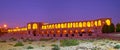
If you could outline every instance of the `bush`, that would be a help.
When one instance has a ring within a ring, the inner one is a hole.
[[[27,49],[35,49],[31,46],[28,46]]]
[[[42,45],[42,47],[45,47],[45,45]]]
[[[58,46],[56,44],[52,44],[51,46]]]
[[[115,28],[113,23],[112,22],[110,26],[109,26],[105,24],[104,23],[104,27],[103,25],[101,32],[102,30],[102,33],[110,33],[115,32]]]
[[[120,45],[117,45],[113,47],[116,49],[120,49]]]
[[[17,42],[14,46],[23,46],[25,45],[21,42]]]
[[[116,26],[116,32],[120,32],[120,23],[117,23]]]
[[[80,41],[76,40],[70,39],[72,40],[61,40],[60,43],[61,41],[61,46],[74,46],[79,44],[79,42]]]
[[[52,50],[60,50],[60,49],[58,45],[54,45],[54,49],[53,47]]]

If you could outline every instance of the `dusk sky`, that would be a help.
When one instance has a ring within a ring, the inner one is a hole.
[[[120,23],[120,0],[0,0],[0,26],[4,25],[2,24],[6,24],[10,27],[23,26],[27,26],[25,25],[29,22],[43,22],[54,23],[59,22],[76,21],[90,20],[95,19],[108,17],[113,19],[112,20],[114,24],[119,23]]]

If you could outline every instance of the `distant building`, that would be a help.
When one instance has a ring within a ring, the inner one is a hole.
[[[38,22],[33,22],[27,23],[27,26],[25,27],[16,28],[12,28],[8,29],[8,33],[19,33],[30,34],[34,36],[37,36],[38,35],[42,38],[51,38],[52,36],[52,38],[56,37],[57,38],[61,38],[66,37],[64,38],[69,37],[87,37],[92,36],[90,37],[94,36],[92,37],[99,35],[97,34],[101,34],[101,30],[103,25],[105,24],[110,25],[112,21],[111,22],[111,18],[101,18],[99,19],[94,20],[80,21],[66,22],[56,23],[52,23],[48,24],[50,23]]]

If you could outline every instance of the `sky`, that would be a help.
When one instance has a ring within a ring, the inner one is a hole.
[[[24,26],[26,26],[27,23],[32,22],[41,22],[54,23],[61,22],[78,21],[91,20],[101,18],[112,18],[112,22],[115,23],[113,24],[120,23],[120,0],[0,0],[0,26],[4,25],[2,24],[7,24],[9,28],[10,27],[14,27],[19,26],[19,27]]]

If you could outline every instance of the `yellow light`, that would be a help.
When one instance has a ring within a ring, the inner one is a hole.
[[[60,24],[58,24],[58,28],[60,28]]]
[[[90,27],[90,22],[87,22],[87,27]]]
[[[61,28],[65,27],[63,26],[65,25],[61,24]]]
[[[37,29],[38,27],[36,23],[33,24],[33,29]]]
[[[57,33],[60,33],[60,30],[58,30]]]
[[[111,23],[109,19],[108,19],[105,21],[107,25],[110,25]]]
[[[55,28],[58,28],[57,25],[58,24],[55,24]]]
[[[77,28],[79,26],[77,21],[75,25],[76,25]]]
[[[98,26],[101,26],[101,20],[98,20]]]
[[[82,27],[82,22],[79,22],[79,27]]]
[[[8,31],[9,32],[11,32],[10,28]]]
[[[63,30],[63,33],[66,34],[67,30]]]
[[[85,32],[84,28],[83,30],[82,28],[81,32]]]
[[[53,29],[51,32],[54,33]]]
[[[14,29],[12,30],[15,32],[18,30]]]
[[[78,31],[79,30],[75,30],[76,34]]]
[[[86,27],[86,22],[83,22],[83,27]]]
[[[31,29],[31,24],[28,24],[28,29]]]
[[[68,23],[67,25],[69,29],[70,27],[71,23]]]
[[[95,26],[94,25],[94,22],[92,20],[91,22],[91,27]]]
[[[52,24],[52,28],[54,29],[54,24]]]
[[[42,26],[42,29],[44,29],[44,26]]]
[[[70,26],[71,29],[73,26],[72,27],[73,23],[71,23]]]
[[[72,30],[70,30],[70,33],[72,33]]]
[[[51,25],[49,25],[49,29],[51,29]]]
[[[66,23],[64,23],[64,28],[68,28],[66,26]]]
[[[76,23],[73,23],[73,27],[75,28],[76,27]]]
[[[96,27],[97,25],[97,21],[96,20],[94,24],[95,24]]]
[[[49,29],[49,25],[45,26],[48,28],[46,29]]]

